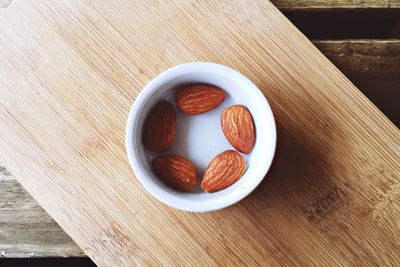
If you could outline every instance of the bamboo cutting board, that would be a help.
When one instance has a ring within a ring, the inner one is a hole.
[[[400,198],[399,131],[268,1],[80,1],[15,1],[0,13],[0,135],[1,159],[29,192],[99,266],[197,265],[202,266],[225,265],[320,265],[400,265]],[[127,161],[124,146],[125,121],[131,105],[141,88],[160,72],[172,66],[189,61],[211,61],[227,65],[245,74],[262,89],[273,109],[278,125],[278,143],[277,154],[271,170],[257,190],[238,204],[221,211],[201,214],[181,212],[162,205],[147,193],[134,176]]]

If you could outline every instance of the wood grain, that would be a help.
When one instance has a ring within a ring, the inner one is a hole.
[[[22,184],[96,263],[103,266],[127,265],[230,265],[234,264],[263,265],[400,265],[399,226],[399,131],[301,34],[269,2],[247,1],[200,3],[188,1],[135,3],[130,1],[96,2],[62,2],[19,1],[12,4],[0,18],[0,53],[1,57],[0,80],[5,89],[0,91],[0,123],[11,127],[0,127],[0,146],[4,151],[4,163],[20,180]],[[142,87],[159,72],[175,64],[196,60],[207,60],[232,66],[245,74],[261,88],[271,104],[277,120],[279,137],[277,156],[267,178],[256,191],[239,204],[218,212],[199,214],[180,212],[163,206],[148,195],[134,177],[126,160],[123,138],[126,115],[132,102]]]
[[[357,86],[383,113],[391,119],[394,124],[400,127],[400,113],[398,101],[400,98],[400,40],[317,40],[313,42],[319,50]]]
[[[273,0],[271,1],[275,6],[281,10],[314,10],[345,9],[376,9],[389,8],[391,9],[396,8],[400,8],[400,0]]]
[[[43,209],[21,186],[4,168],[0,166],[0,257],[10,257],[14,258],[27,257],[55,257],[84,256],[84,253]]]
[[[7,241],[0,246],[0,253],[4,250],[3,257],[57,257],[61,256],[76,257],[84,255],[78,247],[54,221],[22,187],[12,175],[0,164],[0,217],[3,223],[0,227],[4,236],[0,238]],[[376,105],[400,127],[400,114],[397,101],[400,97],[400,40],[320,40],[313,42],[321,52],[337,66],[352,81],[359,85],[360,90]],[[13,223],[19,218],[21,213],[27,215],[25,223]],[[46,234],[51,231],[51,235]]]
[[[279,10],[314,10],[347,9],[353,10],[358,9],[389,9],[400,8],[400,0],[273,0],[271,1]],[[11,4],[13,0],[0,0],[0,13],[2,8],[8,7]]]
[[[392,80],[400,80],[400,40],[317,40],[312,43],[329,59],[341,70],[351,77],[366,80],[376,78]]]

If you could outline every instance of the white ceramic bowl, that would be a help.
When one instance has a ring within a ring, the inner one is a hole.
[[[156,198],[169,206],[186,211],[201,212],[210,211],[224,208],[238,202],[252,192],[263,179],[271,165],[275,151],[276,143],[276,128],[273,115],[270,106],[262,93],[249,79],[235,70],[219,64],[198,62],[179,65],[167,70],[156,77],[143,89],[135,101],[130,111],[127,123],[126,136],[126,147],[129,161],[136,176],[144,187]],[[175,94],[177,86],[189,83],[205,83],[214,85],[223,89],[226,94],[225,101],[217,108],[204,114],[191,116],[184,115],[175,108],[177,115],[177,133],[173,146],[165,154],[173,154],[182,156],[192,161],[197,168],[200,181],[206,167],[214,156],[228,149],[233,149],[224,136],[220,124],[220,115],[225,107],[235,104],[242,104],[250,110],[255,124],[256,134],[256,141],[253,149],[248,155],[242,154],[247,162],[247,170],[241,179],[226,189],[212,193],[202,192],[199,183],[193,191],[189,193],[179,192],[161,182],[153,173],[151,167],[151,159],[161,154],[152,153],[146,150],[142,143],[142,129],[145,118],[152,107],[160,100],[169,100],[171,104],[175,106]]]

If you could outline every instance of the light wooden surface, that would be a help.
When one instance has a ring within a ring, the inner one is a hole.
[[[400,0],[273,0],[271,1],[278,9],[285,10],[312,10],[319,9],[317,10],[330,9],[387,9],[400,8]],[[0,0],[0,8],[4,8],[10,5],[13,0]]]
[[[0,69],[0,80],[6,89],[0,91],[0,123],[12,126],[0,129],[0,147],[4,148],[4,163],[20,180],[22,184],[73,238],[98,265],[162,264],[205,265],[241,263],[278,265],[399,264],[399,131],[268,2],[247,1],[208,3],[179,2],[174,8],[165,3],[152,4],[121,1],[94,3],[19,1],[12,4],[0,19],[0,55],[4,60]],[[253,194],[237,205],[222,211],[204,214],[184,213],[167,208],[150,197],[136,181],[127,163],[123,146],[124,122],[132,101],[146,82],[167,67],[192,60],[208,60],[229,65],[244,73],[264,91],[276,115],[279,137],[277,156],[268,177]]]
[[[79,257],[84,255],[81,250],[40,206],[22,187],[18,182],[0,163],[0,241],[0,253],[5,257],[58,257],[62,256]],[[387,115],[400,121],[397,99],[400,99],[400,40],[321,40],[313,42],[321,52],[352,80],[364,86],[359,89],[364,93],[368,93],[368,97]]]

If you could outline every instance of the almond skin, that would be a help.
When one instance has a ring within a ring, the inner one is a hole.
[[[152,160],[152,165],[154,173],[164,182],[174,188],[181,191],[188,192],[192,190],[197,182],[198,178],[196,169],[194,165],[188,160],[184,158],[179,156],[169,155],[164,155],[166,156],[161,156]]]
[[[221,124],[223,132],[225,136],[231,145],[237,150],[243,153],[248,154],[252,149],[254,145],[255,141],[255,130],[252,116],[248,109],[241,105],[235,105],[225,109],[221,116]]]
[[[176,103],[179,110],[185,114],[190,115],[195,115],[207,112],[219,106],[223,102],[225,98],[225,94],[223,90],[215,86],[204,84],[199,83],[197,84],[192,84],[186,85],[180,88],[176,96]]]
[[[236,151],[232,150],[228,150],[219,154],[215,157],[211,161],[208,166],[203,177],[201,184],[202,189],[206,192],[213,192],[221,190],[228,187],[240,179],[243,175],[245,171],[246,167],[246,162],[242,156]]]
[[[171,104],[167,101],[162,101],[157,103],[149,113],[145,121],[142,134],[143,139],[143,143],[146,149],[155,152],[161,152],[165,151],[170,147],[173,142],[175,138],[176,132],[176,114]]]

